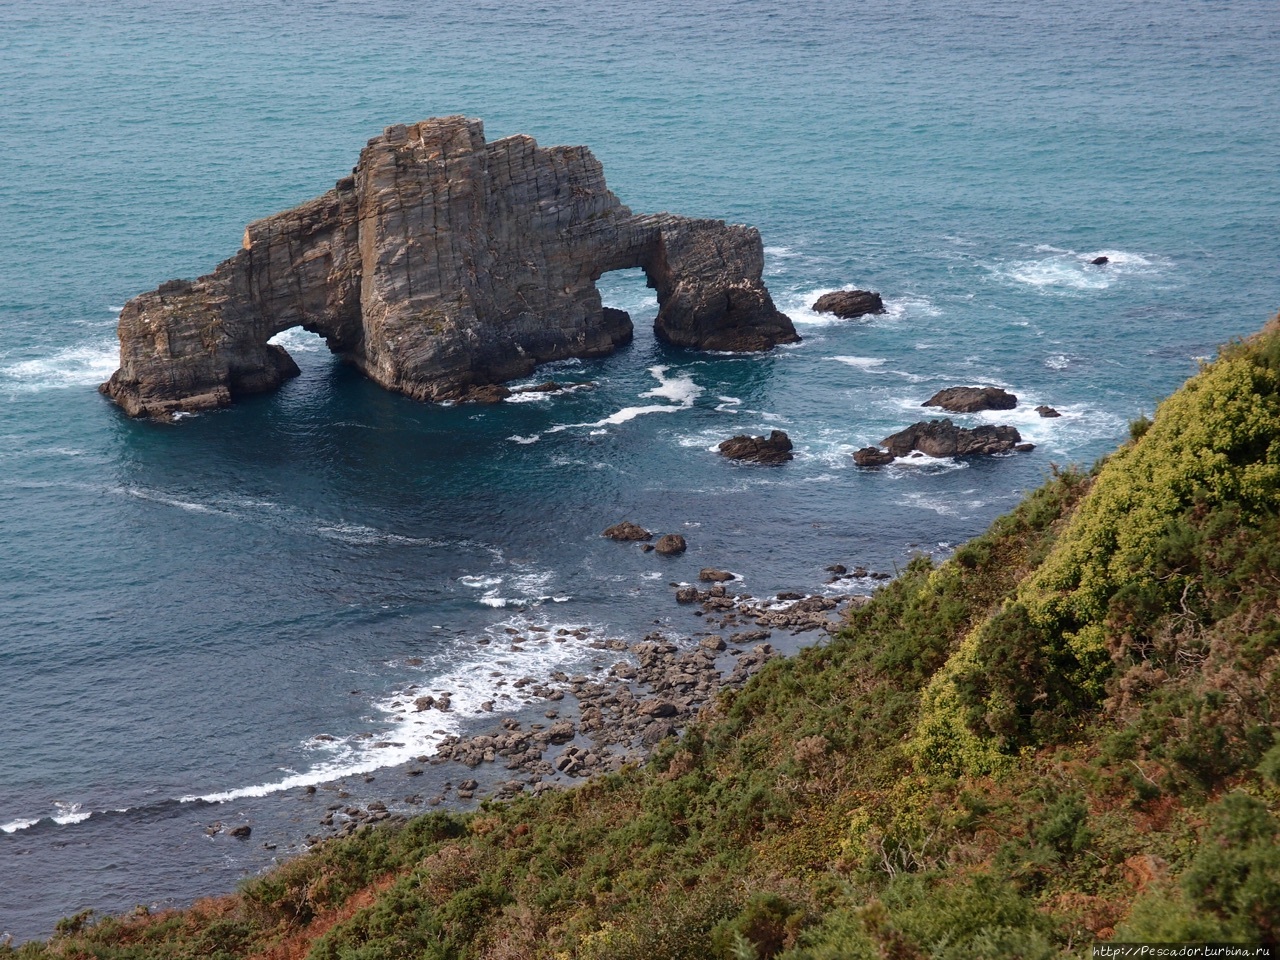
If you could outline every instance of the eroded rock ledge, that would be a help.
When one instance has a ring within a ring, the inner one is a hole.
[[[121,365],[101,390],[133,416],[152,416],[224,406],[237,396],[272,389],[299,371],[287,353],[268,339],[295,325],[322,335],[328,345],[384,387],[427,401],[459,400],[484,387],[529,374],[542,361],[606,355],[632,337],[631,319],[625,312],[604,307],[594,282],[608,270],[642,267],[659,300],[656,334],[671,344],[699,349],[759,351],[799,339],[789,318],[777,310],[762,280],[763,246],[754,227],[666,214],[634,215],[606,186],[601,164],[586,147],[539,147],[530,136],[514,136],[486,144],[481,121],[456,116],[391,127],[367,144],[352,175],[315,200],[247,226],[241,251],[196,281],[170,281],[129,301],[120,315]]]

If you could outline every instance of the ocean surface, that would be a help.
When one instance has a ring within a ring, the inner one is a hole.
[[[754,595],[823,589],[829,563],[891,571],[918,550],[944,556],[1061,465],[1094,462],[1226,340],[1256,330],[1280,305],[1280,11],[1273,0],[1083,0],[1073,4],[865,0],[661,0],[632,4],[362,0],[0,2],[0,886],[0,930],[17,940],[48,935],[61,915],[191,903],[298,850],[333,794],[303,788],[340,782],[356,801],[431,790],[451,771],[433,767],[412,790],[395,773],[496,699],[498,712],[528,709],[500,680],[591,669],[600,653],[575,637],[508,653],[504,629],[591,627],[593,634],[633,640],[658,627],[680,638],[698,626],[670,588],[709,564],[738,572]],[[766,282],[805,340],[764,356],[700,355],[655,344],[650,327],[657,305],[638,272],[604,277],[605,302],[632,312],[638,337],[614,357],[538,371],[595,387],[490,407],[429,407],[362,381],[301,330],[280,336],[304,372],[276,393],[172,424],[130,422],[95,391],[116,366],[115,316],[127,299],[172,277],[196,277],[236,251],[245,224],[323,193],[385,125],[455,112],[484,119],[489,139],[526,132],[543,144],[590,144],[616,193],[636,211],[669,211],[757,224],[766,240]],[[974,462],[926,460],[870,472],[854,468],[850,452],[926,416],[919,404],[940,386],[1000,384],[1020,396],[1018,410],[956,419],[1015,424],[1036,451]],[[722,438],[779,428],[793,437],[797,459],[778,469],[729,463],[712,452]],[[886,314],[840,322],[807,309],[820,292],[854,286],[882,291]],[[688,538],[688,554],[665,559],[598,536],[623,518]],[[403,713],[408,688],[453,693],[453,713]],[[254,824],[250,841],[204,833],[212,822]]]

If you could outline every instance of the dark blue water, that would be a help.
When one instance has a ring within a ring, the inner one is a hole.
[[[504,627],[589,625],[597,634],[635,639],[658,621],[675,632],[694,628],[667,586],[710,564],[740,571],[752,592],[820,588],[830,562],[890,569],[917,549],[941,553],[983,527],[1058,464],[1093,461],[1225,339],[1255,330],[1280,304],[1280,78],[1280,17],[1272,0],[995,5],[961,0],[902,3],[661,2],[613,8],[567,0],[524,5],[322,0],[260,4],[121,1],[0,5],[0,647],[0,929],[20,939],[48,933],[57,917],[87,907],[116,910],[219,892],[297,846],[324,808],[299,788],[343,777],[350,789],[394,799],[394,768],[467,722],[502,677],[590,667],[595,652],[576,639],[506,652]],[[657,307],[637,274],[605,277],[606,302],[632,311],[641,335],[615,357],[551,371],[594,387],[495,408],[426,407],[368,385],[299,330],[282,336],[305,373],[274,395],[168,426],[127,421],[94,390],[115,367],[114,315],[127,298],[170,277],[202,274],[237,248],[245,224],[322,192],[385,125],[456,112],[484,118],[489,138],[527,132],[544,144],[589,143],[604,163],[610,186],[629,206],[756,223],[766,239],[769,285],[806,340],[765,357],[708,356],[667,349],[645,331]],[[1023,399],[1017,412],[961,419],[1015,423],[1037,451],[980,463],[930,462],[863,473],[848,454],[921,417],[919,403],[942,385],[1002,384]],[[710,451],[721,438],[778,427],[792,435],[799,457],[778,470],[729,464]],[[882,290],[891,309],[871,322],[832,322],[806,310],[819,292],[854,285]],[[621,518],[688,537],[689,554],[669,561],[597,536]],[[408,684],[454,692],[456,712],[421,723],[395,706]],[[256,824],[250,844],[202,832],[216,819]],[[1065,415],[1041,421],[1039,402]]]

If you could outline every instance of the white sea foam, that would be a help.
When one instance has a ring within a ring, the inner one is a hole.
[[[82,822],[94,815],[95,811],[83,808],[82,804],[74,802],[55,801],[53,806],[56,812],[43,816],[24,818],[19,818],[0,824],[0,833],[13,833],[30,828],[45,820],[49,820],[60,825],[69,825]],[[121,809],[113,812],[125,812]]]
[[[743,401],[739,398],[724,395],[716,397],[722,402],[715,407],[716,412],[737,412],[737,409]]]
[[[54,822],[63,825],[82,822],[92,816],[93,811],[83,809],[81,803],[71,802],[55,801],[54,807],[60,812],[52,817]]]
[[[405,764],[419,756],[433,754],[445,737],[460,734],[464,720],[485,714],[482,704],[489,704],[493,715],[520,710],[537,698],[510,684],[523,676],[545,677],[557,669],[574,671],[591,657],[601,660],[601,653],[570,632],[584,627],[596,636],[603,635],[599,624],[550,621],[544,617],[519,614],[487,628],[491,643],[480,655],[458,662],[456,647],[414,669],[412,682],[373,701],[373,729],[335,740],[310,740],[301,745],[309,752],[322,755],[324,759],[305,770],[249,786],[182,797],[183,802],[202,801],[216,803],[274,793],[371,773],[383,768]],[[451,708],[445,713],[436,709],[416,710],[413,703],[419,696],[448,694]],[[519,631],[515,636],[505,633],[506,627]],[[421,681],[424,672],[431,678]]]
[[[851,319],[841,318],[829,313],[817,313],[811,307],[821,296],[846,288],[821,288],[805,291],[797,291],[780,298],[779,308],[797,324],[810,328],[835,326],[845,324],[869,324],[900,321],[905,318],[937,317],[944,312],[927,298],[912,294],[884,298],[884,312],[880,314],[870,314]]]
[[[281,332],[269,339],[268,343],[281,346],[289,353],[328,353],[328,347],[323,338],[300,327],[293,327]]]
[[[0,833],[13,833],[34,826],[42,818],[31,818],[23,819],[19,818],[5,823],[0,823]]]
[[[339,522],[316,526],[316,533],[323,537],[354,545],[395,544],[418,546],[423,545],[441,545],[441,542],[430,538],[417,538],[386,532],[361,524]]]
[[[600,428],[629,422],[639,416],[651,413],[672,413],[691,408],[699,395],[703,392],[703,388],[695,383],[689,373],[680,373],[667,378],[668,366],[659,365],[649,368],[649,372],[658,380],[658,386],[640,394],[640,398],[658,398],[672,400],[672,404],[657,404],[627,407],[595,423],[563,424],[552,427],[546,432],[553,433],[575,428]]]
[[[522,445],[528,445],[538,442],[541,438],[541,434],[536,434],[528,436],[513,435],[507,438],[509,440]]]
[[[483,593],[476,601],[485,606],[496,609],[511,607],[534,607],[546,603],[563,603],[572,600],[571,596],[558,594],[553,588],[555,577],[554,571],[533,569],[521,564],[512,564],[510,572],[460,576],[456,579],[460,584]]]
[[[989,268],[997,278],[1011,282],[1028,285],[1046,292],[1066,293],[1104,290],[1127,278],[1157,275],[1171,265],[1167,260],[1119,250],[1103,250],[1081,253],[1040,244],[1033,252],[1048,255],[1036,258],[1003,262]],[[1091,261],[1103,255],[1110,261],[1102,265],[1094,265]]]
[[[820,288],[815,290],[793,293],[780,300],[779,308],[797,325],[808,327],[825,327],[851,322],[827,313],[816,313],[810,306],[825,294],[835,292],[837,288]]]
[[[937,473],[945,473],[957,470],[968,469],[969,465],[966,461],[954,458],[936,458],[917,451],[908,456],[896,459],[892,464],[882,469],[886,476],[897,480],[917,472]]]
[[[17,392],[36,392],[46,390],[95,385],[109,378],[119,364],[119,347],[117,342],[113,339],[68,348],[46,357],[31,359],[0,367],[0,382]]]
[[[193,513],[214,514],[227,512],[209,505],[197,502],[184,500],[162,494],[156,491],[131,486],[127,487],[113,488],[120,492],[142,500],[176,508]]]
[[[910,295],[884,298],[885,312],[882,316],[886,319],[897,320],[907,317],[917,318],[922,317],[937,317],[943,315],[943,310],[925,297]]]
[[[1069,357],[1063,354],[1058,354],[1045,358],[1044,365],[1048,368],[1054,370],[1062,370],[1067,369],[1070,365],[1071,361]]]
[[[516,404],[527,403],[541,403],[550,402],[555,392],[547,391],[529,391],[518,391],[514,392],[503,401],[506,403],[512,403]]]
[[[984,505],[985,501],[971,497],[977,490],[962,491],[959,499],[954,495],[948,495],[944,498],[932,493],[920,492],[907,492],[895,502],[901,505],[928,510],[943,516],[967,517]]]
[[[874,371],[883,366],[888,361],[884,358],[850,356],[834,356],[828,359],[830,359],[864,371]]]
[[[482,589],[499,585],[504,581],[502,577],[487,575],[466,575],[458,578],[458,582],[473,588]]]

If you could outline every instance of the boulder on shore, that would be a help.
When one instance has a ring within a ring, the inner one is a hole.
[[[1016,428],[1006,425],[983,425],[972,428],[959,428],[948,419],[917,423],[884,439],[882,443],[894,457],[904,457],[917,450],[929,456],[943,458],[948,457],[997,454],[1013,450],[1022,440]]]
[[[949,412],[966,413],[988,410],[1005,410],[1014,409],[1017,405],[1017,397],[1000,388],[994,387],[983,387],[963,386],[943,389],[939,391],[921,405],[925,407],[939,407]]]
[[[779,430],[773,430],[768,437],[758,436],[738,435],[722,442],[718,447],[720,454],[730,459],[770,464],[779,464],[793,459],[793,445],[786,433]]]
[[[647,530],[629,521],[623,521],[604,530],[601,536],[617,541],[631,542],[636,541],[649,541],[653,535]]]
[[[829,293],[818,298],[810,308],[815,312],[832,314],[843,319],[850,319],[869,314],[880,314],[885,312],[883,300],[878,292],[856,289]]]

